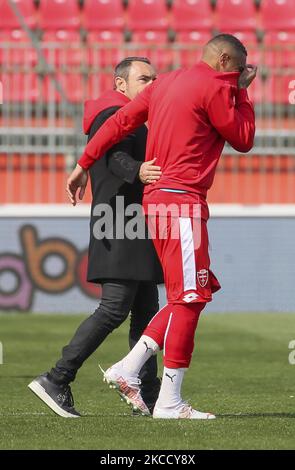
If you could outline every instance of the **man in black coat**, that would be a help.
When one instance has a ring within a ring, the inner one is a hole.
[[[102,284],[102,292],[100,306],[78,328],[69,344],[63,348],[61,357],[51,371],[41,375],[29,384],[29,388],[58,415],[65,417],[80,417],[79,413],[75,410],[73,398],[69,383],[74,381],[78,370],[84,362],[99,346],[114,328],[118,328],[131,312],[129,339],[130,349],[136,344],[146,326],[159,309],[157,283],[163,283],[162,272],[152,241],[145,237],[133,239],[107,236],[101,237],[101,231],[97,232],[96,224],[100,219],[94,215],[102,204],[106,204],[113,209],[113,228],[117,217],[124,216],[124,227],[130,218],[125,215],[125,208],[130,204],[141,203],[143,187],[143,183],[149,184],[160,178],[160,168],[154,165],[155,161],[144,163],[147,134],[147,126],[142,126],[111,149],[91,169],[90,174],[93,199],[91,212],[88,275],[88,281]],[[89,140],[103,123],[114,113],[137,95],[148,84],[155,79],[155,72],[148,59],[139,57],[129,57],[115,67],[115,89],[105,93],[99,99],[86,101],[84,117],[84,130]],[[141,392],[151,411],[157,399],[161,381],[157,378],[157,356],[153,356],[141,371]],[[118,213],[118,205],[123,213]],[[120,204],[115,204],[120,197]]]

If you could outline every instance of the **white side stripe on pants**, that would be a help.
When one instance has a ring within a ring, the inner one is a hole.
[[[184,292],[188,290],[196,289],[196,269],[195,260],[194,245],[192,227],[190,218],[179,218],[180,230],[180,239],[182,255],[182,259],[183,281],[184,285],[183,288]]]
[[[166,340],[170,326],[170,325],[172,318],[173,312],[171,312],[169,318],[167,326],[165,333],[164,339],[163,350],[163,354],[165,357],[165,352]]]

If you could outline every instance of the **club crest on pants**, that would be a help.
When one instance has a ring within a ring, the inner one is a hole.
[[[208,270],[206,269],[202,269],[199,271],[197,271],[197,278],[199,283],[201,287],[205,287],[208,281]]]

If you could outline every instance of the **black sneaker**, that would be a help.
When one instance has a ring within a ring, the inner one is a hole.
[[[57,414],[62,417],[69,418],[69,417],[76,418],[82,416],[74,408],[74,402],[70,386],[68,384],[64,384],[58,385],[52,382],[48,377],[48,373],[44,373],[32,381],[28,386],[43,402]]]

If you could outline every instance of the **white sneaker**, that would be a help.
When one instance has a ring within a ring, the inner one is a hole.
[[[153,413],[153,418],[158,419],[202,419],[200,420],[214,419],[217,417],[210,413],[206,413],[198,411],[194,409],[188,404],[184,402],[181,405],[175,408],[163,408],[155,406]]]
[[[118,362],[105,371],[99,366],[104,376],[103,380],[109,384],[110,388],[116,389],[123,400],[125,400],[127,404],[131,404],[134,411],[140,411],[144,415],[150,416],[150,412],[148,408],[142,398],[139,385],[140,386],[141,382],[139,378],[132,376],[124,371],[120,362]]]

